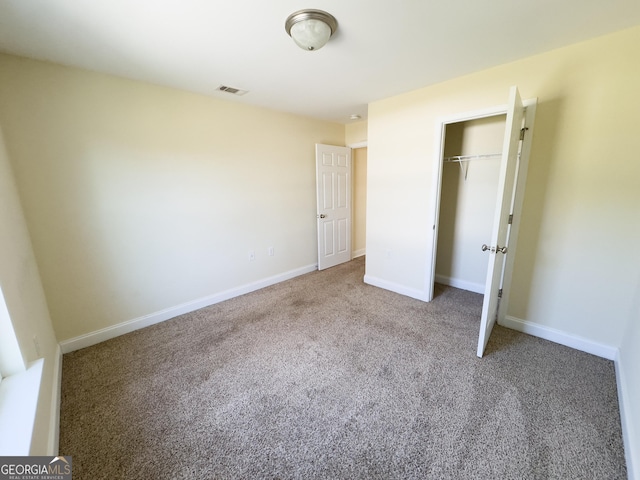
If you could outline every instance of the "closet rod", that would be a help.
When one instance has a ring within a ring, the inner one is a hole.
[[[446,162],[454,162],[459,163],[461,170],[464,174],[464,181],[466,182],[468,174],[469,161],[487,159],[498,158],[503,155],[500,153],[496,153],[492,154],[466,155],[459,156],[445,157],[443,160]]]
[[[491,154],[467,155],[457,156],[445,157],[443,160],[446,162],[464,162],[472,160],[485,159],[497,158],[503,155],[500,153],[495,153]]]

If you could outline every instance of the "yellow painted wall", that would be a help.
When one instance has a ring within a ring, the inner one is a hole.
[[[355,144],[359,144],[367,141],[367,121],[365,120],[349,123],[345,125],[345,144],[348,146]]]
[[[60,342],[214,294],[317,263],[314,143],[345,144],[344,125],[308,119],[171,89],[4,55],[0,57],[0,117],[55,329]],[[274,247],[275,256],[267,256],[267,248]],[[250,250],[255,251],[255,261],[249,262]]]

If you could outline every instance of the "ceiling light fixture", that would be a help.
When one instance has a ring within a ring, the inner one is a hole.
[[[352,120],[358,120],[362,118],[361,115],[357,114],[351,114],[349,118]]]
[[[326,12],[320,10],[308,9],[293,12],[286,20],[285,25],[286,31],[300,48],[310,51],[318,50],[324,46],[337,29],[337,21],[333,16]]]

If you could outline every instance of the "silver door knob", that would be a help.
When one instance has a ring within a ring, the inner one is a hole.
[[[506,246],[500,247],[498,246],[496,250],[501,253],[506,254],[507,252],[507,248]]]
[[[492,247],[487,246],[489,245],[483,244],[481,248],[483,252],[489,250],[492,252],[493,252],[496,250]]]
[[[326,215],[325,214],[321,214],[320,213],[319,218],[324,219],[322,218],[326,218]]]

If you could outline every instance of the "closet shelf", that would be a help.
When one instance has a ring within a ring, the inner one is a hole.
[[[490,154],[466,155],[445,157],[443,160],[446,162],[465,162],[473,160],[490,159],[495,158],[499,158],[503,155],[500,153],[494,153]]]

